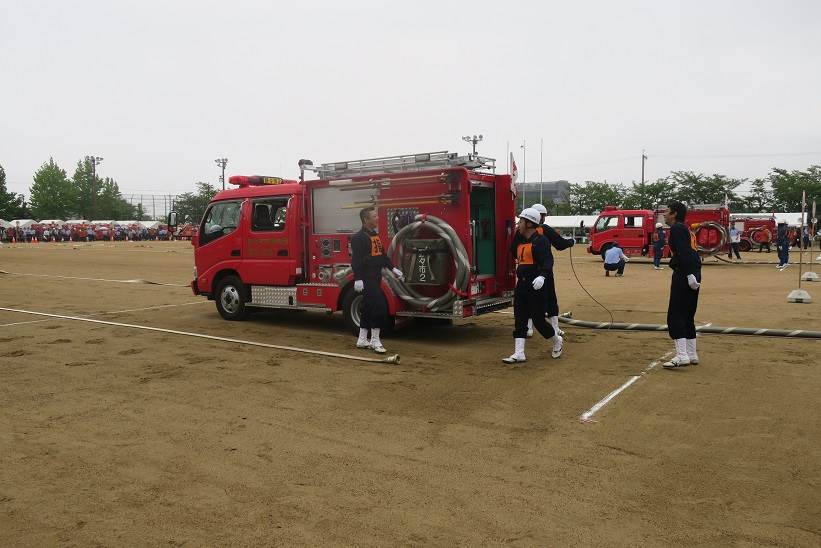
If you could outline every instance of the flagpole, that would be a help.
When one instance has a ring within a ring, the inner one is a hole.
[[[523,151],[523,170],[522,193],[522,209],[526,208],[526,187],[527,181],[526,174],[527,176],[526,167],[526,139],[523,139],[523,143],[521,147]]]
[[[801,289],[803,263],[804,243],[803,238],[803,234],[806,211],[806,193],[805,189],[802,193],[802,204],[801,223],[798,238],[800,250],[799,255],[799,283],[798,288]]]
[[[544,206],[543,195],[543,186],[544,182],[543,173],[543,138],[540,138],[540,195],[539,193],[540,199],[540,203]]]

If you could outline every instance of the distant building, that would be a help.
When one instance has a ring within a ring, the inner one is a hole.
[[[546,206],[551,203],[554,204],[567,204],[569,200],[570,183],[565,180],[559,180],[557,181],[517,183],[516,185],[518,198],[517,199],[518,209],[532,205],[540,201],[544,202]],[[525,202],[521,202],[524,198]]]

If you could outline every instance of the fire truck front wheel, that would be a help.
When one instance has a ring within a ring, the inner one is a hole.
[[[216,306],[219,313],[225,320],[236,321],[244,319],[248,313],[246,302],[247,289],[240,279],[235,276],[227,276],[220,281],[215,298]]]
[[[360,323],[360,307],[362,295],[350,289],[347,292],[342,302],[342,309],[345,323],[347,328],[355,335],[359,335]],[[385,326],[381,331],[380,335],[389,335],[393,330],[395,326],[395,317],[388,315]]]

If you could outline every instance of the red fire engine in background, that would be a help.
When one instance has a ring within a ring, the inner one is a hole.
[[[316,167],[308,160],[300,160],[300,181],[258,176],[231,176],[228,181],[239,188],[220,191],[210,203],[192,240],[195,250],[195,278],[191,284],[194,293],[215,300],[219,313],[227,320],[242,320],[250,309],[269,308],[303,310],[342,311],[348,327],[358,331],[360,294],[353,291],[350,237],[362,227],[358,213],[364,207],[375,206],[379,214],[379,233],[394,264],[405,272],[405,282],[386,274],[382,286],[388,305],[391,327],[396,317],[421,317],[454,320],[473,316],[510,306],[515,279],[514,266],[508,249],[514,229],[514,199],[510,175],[495,175],[495,160],[474,155],[461,156],[448,151],[326,164]],[[320,179],[304,180],[305,171],[315,171]]]
[[[590,231],[588,253],[604,256],[605,252],[617,242],[626,256],[653,256],[653,238],[657,223],[664,225],[663,210],[625,210],[612,206],[605,206]],[[700,254],[709,255],[728,251],[730,214],[726,207],[718,205],[696,205],[689,208],[686,222],[695,234]],[[663,257],[669,257],[669,248],[666,244],[663,250]],[[664,226],[665,233],[669,234],[669,227]]]
[[[731,225],[741,232],[741,242],[739,247],[742,252],[747,252],[761,245],[768,245],[775,241],[777,233],[777,227],[775,215],[771,213],[767,214],[743,213],[745,214],[730,214]]]

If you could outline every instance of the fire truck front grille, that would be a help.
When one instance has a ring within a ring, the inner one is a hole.
[[[291,307],[296,306],[297,302],[296,293],[297,289],[293,287],[251,286],[251,301],[248,305],[267,307]]]

